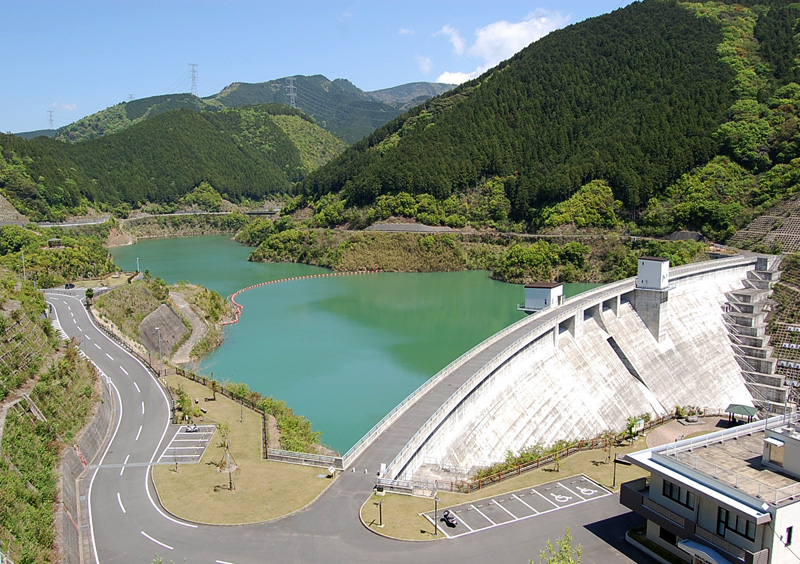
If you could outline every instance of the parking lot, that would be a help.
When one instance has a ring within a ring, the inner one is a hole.
[[[533,518],[555,511],[611,495],[610,491],[583,475],[571,477],[473,502],[450,506],[440,506],[436,512],[440,532],[450,539],[526,519]],[[446,524],[442,519],[443,510],[449,510],[457,522],[454,526]],[[434,524],[434,510],[423,514],[430,522]]]
[[[178,463],[182,464],[193,463],[198,463],[202,457],[216,430],[215,425],[207,425],[197,426],[195,431],[189,431],[190,427],[183,424],[175,434],[159,459],[158,463]]]

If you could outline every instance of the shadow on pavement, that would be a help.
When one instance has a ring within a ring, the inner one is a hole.
[[[628,529],[634,526],[642,526],[646,521],[641,517],[632,512],[627,512],[605,519],[584,525],[584,528],[606,543],[614,548],[629,558],[634,562],[644,564],[657,564],[657,562],[628,543],[625,539],[625,534]]]

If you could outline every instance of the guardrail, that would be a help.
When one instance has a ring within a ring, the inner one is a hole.
[[[343,470],[342,458],[333,456],[308,453],[302,453],[273,449],[267,449],[267,459],[282,462],[322,468],[332,468],[335,470]]]

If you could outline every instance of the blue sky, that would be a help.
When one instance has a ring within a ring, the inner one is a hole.
[[[24,131],[48,128],[51,110],[55,128],[130,98],[191,91],[190,63],[197,63],[198,95],[208,97],[233,82],[260,82],[288,76],[322,74],[329,78],[346,78],[363,90],[370,91],[417,81],[461,82],[502,61],[550,31],[627,5],[631,0],[424,0],[286,0],[280,1],[118,0],[0,0],[0,17],[3,40],[2,87],[0,91],[0,131]]]

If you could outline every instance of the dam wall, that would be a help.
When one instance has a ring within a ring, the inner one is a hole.
[[[505,458],[508,451],[516,452],[537,444],[549,445],[558,440],[591,438],[607,430],[623,430],[629,417],[649,413],[656,417],[673,411],[677,405],[724,409],[731,403],[754,404],[729,340],[724,320],[726,292],[742,288],[748,272],[756,267],[756,258],[737,257],[674,269],[669,290],[650,298],[661,311],[657,324],[637,313],[637,291],[632,280],[615,283],[575,297],[559,308],[535,315],[543,321],[531,320],[529,334],[478,371],[426,423],[389,466],[392,477],[411,480],[424,464],[428,475],[432,467],[465,473]]]

